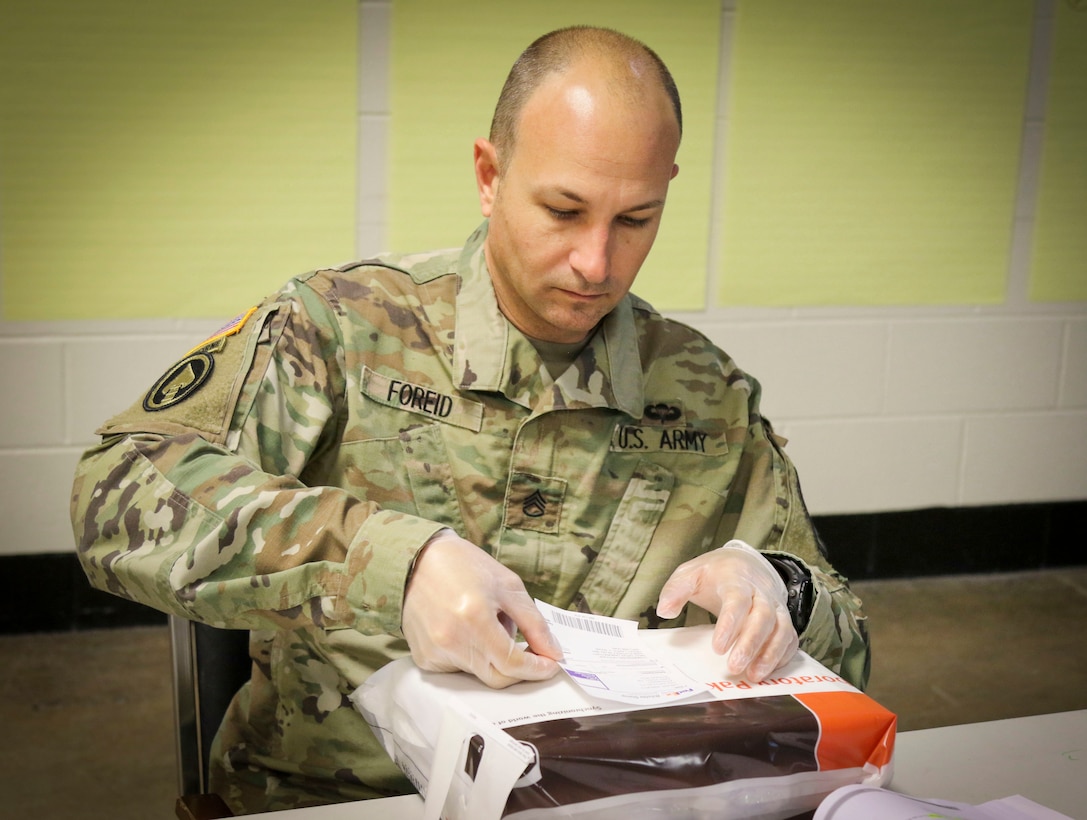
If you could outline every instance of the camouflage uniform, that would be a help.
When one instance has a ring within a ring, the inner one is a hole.
[[[405,581],[415,553],[438,529],[449,526],[522,576],[529,594],[563,607],[640,620],[641,626],[676,626],[699,617],[694,608],[663,625],[653,608],[660,589],[676,566],[737,536],[768,552],[794,555],[812,571],[816,590],[812,615],[800,646],[859,685],[867,678],[868,646],[859,602],[827,562],[801,499],[795,470],[758,411],[759,385],[701,335],[630,295],[608,316],[570,368],[553,380],[533,346],[499,312],[482,253],[485,223],[462,250],[371,261],[303,275],[174,366],[135,406],[102,426],[103,444],[87,452],[77,471],[72,513],[81,561],[96,587],[215,626],[252,629],[253,674],[220,731],[212,784],[239,810],[257,810],[386,794],[409,789],[346,698],[377,667],[408,651],[399,627]]]

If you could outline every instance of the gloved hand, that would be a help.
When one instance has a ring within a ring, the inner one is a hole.
[[[503,688],[521,680],[543,680],[560,670],[556,661],[562,658],[561,650],[518,576],[474,544],[445,529],[429,541],[417,559],[406,591],[402,613],[402,628],[416,665],[430,671],[468,671],[492,688]],[[531,652],[517,646],[514,639],[519,628]]]
[[[787,608],[787,590],[776,570],[760,553],[742,541],[732,540],[719,549],[706,553],[679,566],[662,588],[656,609],[659,616],[666,619],[677,617],[686,603],[692,602],[718,617],[713,637],[713,649],[720,654],[729,653],[728,668],[732,675],[742,675],[756,683],[793,657],[799,642]]]

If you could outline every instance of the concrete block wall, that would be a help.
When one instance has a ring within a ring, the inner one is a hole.
[[[75,466],[82,451],[95,442],[94,429],[111,415],[126,408],[149,388],[170,364],[209,335],[226,320],[205,321],[70,322],[58,323],[0,323],[0,381],[4,394],[0,409],[0,522],[0,556],[71,551],[73,543],[68,513],[69,497]]]
[[[698,325],[763,382],[765,413],[790,441],[787,447],[800,471],[808,504],[816,514],[871,512],[943,506],[975,506],[1087,499],[1087,310],[1073,305],[1061,308],[1025,307],[1018,310],[874,311],[791,311],[789,316],[753,318],[734,312],[701,320]]]
[[[1087,303],[1034,304],[1027,297],[1029,247],[1041,136],[1044,131],[1044,83],[1033,89],[1024,117],[1024,155],[1019,207],[1009,254],[1008,295],[1004,304],[992,307],[764,309],[717,308],[676,316],[704,331],[763,383],[765,412],[790,442],[787,448],[799,466],[811,511],[825,514],[1087,499]],[[0,556],[72,551],[67,499],[76,462],[100,422],[137,399],[170,364],[217,329],[229,316],[202,321],[152,320],[117,322],[0,323]],[[390,0],[364,0],[360,4],[359,169],[357,243],[360,256],[384,248]],[[733,0],[726,0],[722,33],[727,43]],[[1053,10],[1051,1],[1038,2],[1040,19]],[[1048,58],[1043,48],[1035,54],[1039,66]],[[727,64],[720,82],[727,89]]]

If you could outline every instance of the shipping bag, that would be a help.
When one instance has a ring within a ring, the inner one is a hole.
[[[649,649],[691,678],[699,693],[664,705],[633,706],[592,696],[565,675],[495,691],[466,673],[424,673],[407,657],[382,668],[350,696],[390,756],[425,797],[427,820],[483,820],[573,817],[588,820],[611,818],[738,818],[778,820],[814,809],[829,792],[848,784],[882,785],[890,780],[896,720],[892,713],[802,652],[760,684],[725,676],[725,660],[711,649],[712,626],[638,631]]]

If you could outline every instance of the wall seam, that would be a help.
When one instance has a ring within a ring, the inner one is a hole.
[[[1040,181],[1050,67],[1052,55],[1056,0],[1035,0],[1034,11],[1021,143],[1020,161],[1006,279],[1005,306],[1022,307],[1030,305],[1030,281],[1034,234],[1036,225],[1036,207]]]
[[[703,316],[708,319],[716,308],[721,290],[721,273],[723,246],[726,168],[726,147],[728,135],[730,94],[731,90],[731,59],[736,17],[737,0],[722,0],[720,10],[716,101],[711,179],[711,196],[708,217],[708,235]]]

